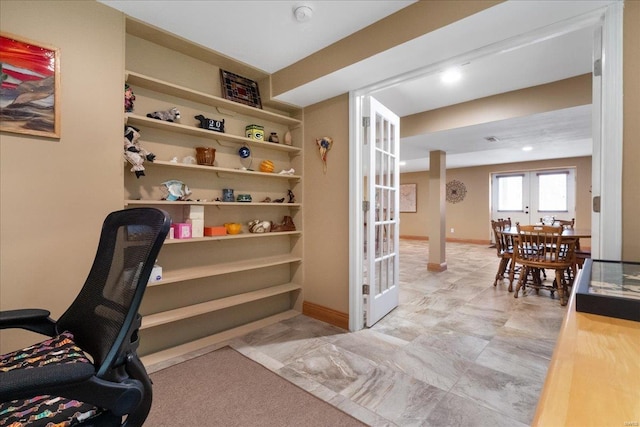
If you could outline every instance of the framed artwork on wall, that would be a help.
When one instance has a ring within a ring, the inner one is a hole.
[[[56,138],[60,138],[60,49],[8,33],[0,33],[1,96],[0,97],[0,131],[10,132]]]
[[[417,199],[416,201],[417,184],[400,184],[400,212],[417,212]]]
[[[257,108],[262,108],[258,85],[255,81],[221,69],[220,71],[221,75],[222,91],[223,97],[229,100],[251,106]]]

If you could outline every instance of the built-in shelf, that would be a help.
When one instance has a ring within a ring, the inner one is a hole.
[[[233,339],[273,324],[298,316],[300,312],[292,309],[270,316],[211,335],[160,351],[143,356],[141,360],[149,373],[152,373],[176,363],[176,361],[184,361],[184,357],[196,357],[201,354],[211,351]]]
[[[291,283],[278,285],[254,291],[209,301],[193,305],[144,316],[142,322],[140,329],[142,330],[173,322],[224,309],[286,293],[302,289],[299,285]]]
[[[300,203],[282,203],[268,202],[270,203],[262,202],[241,202],[201,201],[178,201],[156,200],[125,200],[124,202],[125,206],[134,205],[207,205],[223,207],[241,206],[244,207],[277,207],[298,208],[302,207]]]
[[[211,265],[172,270],[165,273],[161,281],[149,283],[148,287],[158,286],[173,283],[226,274],[237,272],[252,270],[293,263],[301,262],[302,258],[290,255],[281,255],[254,259],[223,263],[218,265]]]
[[[270,173],[241,169],[225,168],[214,166],[208,166],[193,164],[189,164],[174,162],[156,160],[145,164],[145,168],[151,165],[158,166],[194,170],[203,171],[220,174],[225,174],[249,176],[273,179],[281,179],[293,181],[300,181],[301,177],[302,176],[289,174]]]
[[[147,369],[166,367],[174,357],[190,357],[230,339],[299,314],[302,302],[303,271],[299,266],[302,261],[302,230],[261,233],[243,232],[239,234],[183,239],[166,239],[158,261],[164,267],[162,280],[148,284],[148,292],[154,293],[147,303],[142,321],[140,354]],[[272,157],[285,169],[269,173],[251,170],[181,163],[159,160],[144,163],[150,172],[190,181],[195,188],[207,189],[209,199],[188,201],[148,200],[124,200],[125,207],[153,206],[179,214],[183,206],[204,205],[207,225],[261,217],[269,212],[288,215],[302,228],[302,203],[288,203],[286,188],[302,194],[303,144],[303,109],[263,97],[263,110],[131,70],[125,70],[125,80],[134,90],[143,104],[160,98],[185,111],[202,111],[206,114],[217,112],[233,118],[229,126],[234,132],[217,132],[201,128],[194,122],[169,122],[147,117],[143,114],[125,113],[126,124],[144,129],[148,139],[144,143],[157,152],[172,152],[171,148],[180,147],[182,151],[201,145],[213,146],[226,156],[230,156],[243,146],[251,147],[260,159]],[[159,46],[166,49],[158,52],[172,69],[181,69],[182,54],[192,55],[214,74],[223,69],[254,79],[263,87],[269,83],[267,75],[246,74],[243,65],[202,48],[180,41],[140,23],[127,21],[127,34],[143,39],[131,44],[128,54],[142,57]],[[250,202],[223,202],[215,199],[221,185],[220,178],[247,192],[254,191],[262,196],[280,194],[285,197],[281,203],[254,200]],[[288,131],[297,145],[289,145],[247,138],[240,129],[252,123],[262,123],[281,132]],[[126,197],[161,197],[159,185],[126,178],[124,182]],[[190,290],[192,286],[212,287],[225,296],[211,301],[207,288],[202,294]],[[189,307],[170,300],[175,293],[191,291]],[[222,320],[222,324],[203,321],[207,312]],[[237,277],[246,278],[248,288],[240,289],[235,286]],[[197,334],[182,329],[197,325]],[[297,169],[298,174],[285,173],[291,167]],[[255,246],[262,256],[252,256]],[[216,256],[217,251],[225,253],[222,258]]]
[[[146,126],[166,131],[215,140],[219,143],[223,141],[236,144],[241,146],[244,145],[267,148],[271,150],[284,151],[293,154],[298,154],[302,149],[295,146],[257,140],[228,133],[217,132],[193,126],[172,122],[165,121],[138,115],[131,113],[127,113],[125,117],[127,124],[135,126]]]
[[[169,95],[211,106],[230,110],[241,114],[290,126],[300,126],[302,122],[298,119],[238,103],[219,97],[164,81],[132,71],[125,71],[125,78],[128,84],[144,88]]]

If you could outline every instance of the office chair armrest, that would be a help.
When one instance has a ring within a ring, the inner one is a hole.
[[[48,336],[53,336],[57,334],[55,327],[55,322],[49,317],[50,313],[49,311],[41,309],[20,309],[16,310],[12,310],[0,311],[0,329],[15,328],[19,328],[28,330]]]

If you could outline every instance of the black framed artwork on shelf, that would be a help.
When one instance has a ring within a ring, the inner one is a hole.
[[[224,98],[229,100],[253,107],[262,109],[262,105],[258,86],[257,82],[222,69],[220,71],[221,75],[222,93]]]

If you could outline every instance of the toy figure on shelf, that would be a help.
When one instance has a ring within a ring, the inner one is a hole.
[[[164,199],[170,201],[183,201],[188,200],[188,196],[192,194],[188,186],[181,181],[177,180],[170,180],[162,183],[163,187],[164,186],[163,190],[166,194]]]
[[[129,85],[125,83],[124,105],[126,113],[133,112],[134,108],[134,102],[136,98],[133,92],[133,91]]]
[[[288,203],[295,203],[296,201],[294,193],[293,194],[292,190],[288,190],[288,196],[289,200]]]
[[[164,121],[173,122],[181,118],[179,110],[175,107],[167,110],[162,111],[158,111],[151,113],[149,113],[145,116],[152,118]]]
[[[145,175],[145,169],[143,165],[145,159],[151,162],[153,162],[156,156],[142,147],[138,141],[140,137],[139,129],[132,126],[125,125],[124,130],[124,157],[132,165],[131,172],[134,172],[137,178]]]

